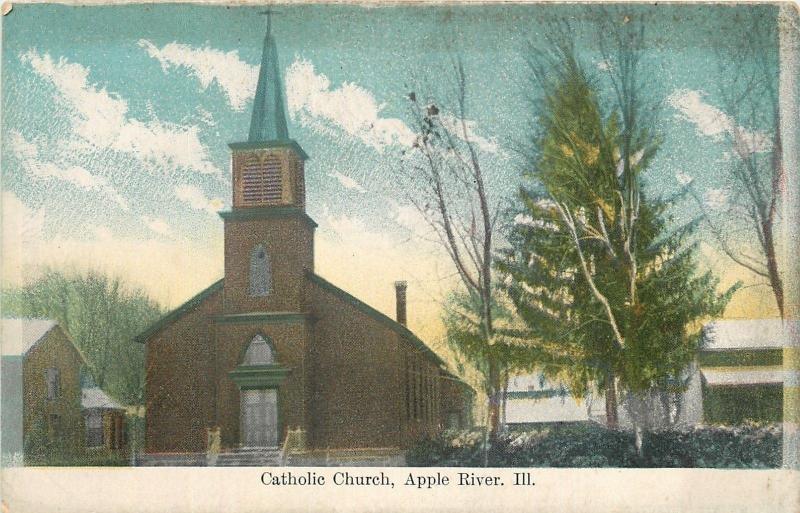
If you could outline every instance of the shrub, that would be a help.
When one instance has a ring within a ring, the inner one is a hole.
[[[562,425],[501,433],[493,444],[487,444],[486,451],[489,466],[500,467],[700,467],[723,468],[775,468],[781,463],[781,431],[779,425],[760,426],[756,425],[702,427],[648,433],[645,438],[644,458],[639,458],[635,451],[633,434],[628,431],[606,429],[600,425]],[[412,466],[484,466],[484,431],[467,431],[447,431],[436,437],[423,440],[407,452],[407,463]]]

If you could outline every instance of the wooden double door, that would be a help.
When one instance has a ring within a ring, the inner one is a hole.
[[[257,447],[273,447],[278,445],[278,406],[276,389],[256,389],[254,390],[241,390],[240,418],[241,422],[241,445],[248,448]]]

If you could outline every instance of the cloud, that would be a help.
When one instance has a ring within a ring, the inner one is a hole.
[[[352,178],[345,175],[339,172],[335,172],[333,173],[329,173],[328,176],[337,179],[341,185],[347,189],[355,190],[361,193],[365,193],[366,191],[357,181]]]
[[[195,246],[183,240],[169,239],[159,236],[151,238],[117,237],[106,226],[90,225],[85,228],[88,236],[77,238],[58,236],[48,239],[42,234],[46,210],[30,208],[9,191],[2,191],[2,255],[2,278],[7,285],[16,286],[32,279],[45,267],[67,270],[104,272],[124,279],[134,286],[142,286],[165,307],[175,307],[222,276],[223,251],[220,237],[212,237],[209,242],[200,246]]]
[[[738,125],[734,119],[716,107],[704,102],[705,93],[701,91],[683,89],[674,91],[667,99],[668,103],[679,112],[678,117],[694,124],[699,133],[717,140],[721,140],[726,136],[731,137],[738,152],[744,154],[765,152],[771,150],[772,144],[769,135],[762,132],[752,131]]]
[[[192,208],[198,210],[203,210],[214,216],[223,208],[224,204],[220,198],[215,198],[209,199],[199,187],[192,185],[185,184],[175,187],[175,194],[178,199],[188,205]]]
[[[709,209],[716,210],[722,209],[726,207],[728,203],[728,192],[723,189],[716,188],[714,189],[709,189],[704,195],[704,203]]]
[[[16,195],[9,191],[2,191],[2,275],[4,282],[16,282],[24,273],[28,257],[35,249],[42,234],[45,217],[44,209],[34,210],[22,202]]]
[[[159,218],[155,218],[147,216],[141,216],[141,219],[150,230],[157,234],[169,237],[172,233],[171,227],[163,219]]]
[[[602,71],[607,71],[611,69],[613,67],[611,63],[607,60],[604,59],[597,62],[596,65],[597,68]]]
[[[479,149],[487,153],[498,153],[499,149],[497,142],[494,138],[488,139],[478,135],[476,131],[477,122],[465,119],[463,128],[461,119],[449,114],[440,114],[440,118],[444,127],[451,133],[463,140],[468,140],[472,143]]]
[[[20,60],[29,65],[37,75],[54,86],[63,105],[68,111],[73,130],[79,139],[74,144],[81,147],[108,149],[133,155],[142,161],[151,163],[165,170],[174,167],[182,168],[210,174],[220,174],[218,170],[210,160],[207,149],[200,141],[198,127],[163,122],[155,118],[145,122],[128,116],[128,104],[123,98],[87,81],[90,69],[62,58],[56,61],[48,54],[40,54],[33,49],[20,55]]]
[[[242,111],[248,102],[253,98],[256,87],[258,75],[258,67],[250,65],[240,59],[237,50],[226,52],[209,47],[194,47],[174,42],[159,48],[149,41],[142,39],[137,43],[147,52],[149,56],[159,61],[163,71],[167,72],[172,67],[185,69],[200,82],[200,91],[204,91],[212,84],[216,84],[224,93],[231,108],[237,111]]]
[[[682,186],[688,185],[689,184],[694,180],[693,177],[681,171],[678,171],[675,175],[675,177],[678,183]]]
[[[24,136],[18,131],[12,131],[10,135],[10,147],[19,160],[25,170],[29,172],[31,176],[43,179],[57,179],[71,184],[83,190],[99,192],[109,198],[125,211],[129,210],[129,203],[108,181],[105,177],[93,174],[81,166],[73,165],[60,166],[52,162],[44,161],[39,158],[38,146],[26,140]]]
[[[332,88],[330,81],[325,75],[316,73],[313,64],[306,60],[296,59],[286,72],[286,88],[289,113],[292,119],[317,131],[333,135],[340,131],[360,140],[367,145],[381,151],[388,146],[394,145],[411,146],[416,134],[399,118],[387,118],[380,116],[385,104],[379,104],[369,91],[355,84],[346,82],[338,88]]]

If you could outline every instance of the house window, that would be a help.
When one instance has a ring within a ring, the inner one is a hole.
[[[54,400],[60,396],[60,374],[58,368],[48,368],[46,371],[47,399],[50,400]]]
[[[264,244],[259,244],[254,247],[251,253],[250,268],[250,276],[249,295],[256,297],[263,297],[268,295],[271,287],[271,277],[270,262]]]
[[[86,443],[87,447],[99,447],[103,445],[103,432],[102,413],[95,411],[91,411],[86,418]]]
[[[59,436],[61,431],[60,418],[59,414],[49,414],[49,429],[52,436]]]
[[[262,365],[274,363],[274,355],[272,347],[262,335],[256,335],[250,343],[246,351],[243,364],[246,365]]]

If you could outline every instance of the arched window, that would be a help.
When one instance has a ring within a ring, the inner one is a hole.
[[[274,355],[272,347],[262,335],[256,335],[249,344],[245,354],[243,364],[246,365],[261,365],[274,363]]]
[[[250,267],[250,275],[249,292],[250,296],[263,297],[269,294],[271,287],[271,274],[269,257],[263,244],[259,244],[254,247],[251,254]]]

